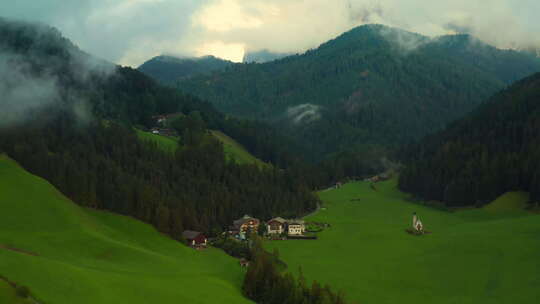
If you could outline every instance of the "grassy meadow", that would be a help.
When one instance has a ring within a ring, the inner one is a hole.
[[[173,152],[176,150],[179,145],[178,139],[155,134],[153,134],[150,132],[143,131],[139,129],[136,129],[137,137],[138,135],[139,139],[144,141],[151,142],[155,143],[161,149],[168,152]]]
[[[57,304],[156,303],[250,303],[241,294],[240,288],[243,277],[243,273],[236,260],[215,249],[200,251],[193,250],[157,232],[153,227],[131,218],[104,212],[80,208],[66,198],[46,181],[28,173],[7,157],[0,155],[0,274],[13,282],[29,287],[34,297],[45,303]],[[0,303],[15,301],[13,288],[0,279]]]
[[[212,130],[211,132],[216,138],[220,140],[223,144],[225,155],[228,160],[233,160],[240,164],[256,164],[260,166],[266,166],[267,164],[255,157],[251,154],[241,145],[233,139],[227,135],[220,131]]]
[[[306,220],[331,223],[331,227],[320,233],[318,240],[270,241],[265,244],[269,249],[278,248],[282,260],[286,262],[290,271],[296,274],[300,266],[308,282],[314,280],[345,292],[347,299],[354,303],[371,304],[419,303],[457,304],[536,303],[540,297],[540,216],[521,210],[528,197],[526,193],[508,193],[485,208],[452,212],[438,210],[409,202],[406,195],[396,189],[396,180],[376,184],[376,192],[365,182],[348,183],[341,188],[318,192],[324,204],[321,210]],[[412,212],[417,212],[426,230],[433,233],[420,236],[409,235],[404,230],[412,225]]]
[[[3,304],[33,304],[33,303],[31,299],[25,299],[18,296],[14,287],[13,287],[7,282],[1,279],[0,280],[0,303]]]

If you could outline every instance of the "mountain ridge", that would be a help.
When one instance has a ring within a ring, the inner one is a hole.
[[[465,36],[452,36],[433,39],[417,34],[380,25],[368,25],[355,28],[302,54],[294,55],[266,63],[236,65],[211,75],[193,77],[179,82],[178,88],[209,101],[222,111],[240,117],[252,117],[265,120],[289,133],[306,148],[305,154],[314,153],[316,159],[320,159],[332,153],[349,150],[352,146],[362,143],[390,146],[409,142],[443,127],[449,122],[461,117],[473,109],[492,94],[514,81],[536,71],[540,71],[540,60],[530,55],[509,50],[500,50],[475,41]],[[331,125],[340,135],[327,132]]]

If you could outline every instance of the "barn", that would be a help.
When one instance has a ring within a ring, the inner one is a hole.
[[[207,239],[203,233],[201,232],[187,230],[182,233],[183,237],[186,241],[189,246],[196,247],[206,247],[207,243]]]

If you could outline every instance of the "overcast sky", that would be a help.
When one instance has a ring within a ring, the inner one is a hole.
[[[245,51],[265,49],[278,52],[300,52],[314,47],[356,26],[367,23],[379,23],[402,28],[427,35],[438,35],[458,32],[468,32],[487,42],[500,47],[540,47],[540,0],[314,0],[75,0],[18,0],[0,2],[0,16],[42,22],[55,26],[84,50],[92,54],[119,64],[137,66],[151,57],[162,54],[171,54],[188,56],[209,54],[240,62]]]

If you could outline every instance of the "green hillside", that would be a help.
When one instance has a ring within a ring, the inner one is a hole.
[[[396,180],[376,184],[376,192],[366,183],[349,183],[339,189],[320,192],[319,195],[324,202],[323,209],[307,219],[330,223],[331,227],[319,234],[320,238],[315,241],[278,241],[266,243],[269,249],[278,248],[280,255],[294,274],[300,266],[307,279],[329,284],[334,288],[344,290],[348,299],[361,303],[400,303],[405,304],[422,302],[443,304],[452,303],[468,304],[491,303],[534,303],[540,296],[540,271],[538,232],[540,228],[540,218],[536,215],[517,209],[510,211],[494,213],[479,209],[451,213],[433,209],[407,201],[407,196],[396,189]],[[404,231],[411,225],[413,212],[417,212],[430,234],[419,236],[410,235]],[[519,201],[523,194],[510,194],[502,200]]]
[[[265,166],[267,164],[255,157],[250,153],[241,145],[236,141],[222,132],[214,130],[210,132],[223,144],[223,146],[225,155],[228,160],[233,160],[239,164],[256,164],[260,166]]]
[[[154,228],[131,218],[104,212],[80,208],[62,195],[46,181],[28,173],[3,155],[0,159],[0,268],[0,274],[12,281],[29,287],[35,297],[45,303],[63,304],[88,303],[249,303],[241,296],[240,287],[243,275],[236,261],[215,248],[200,252],[182,245],[157,232]],[[9,298],[11,290],[0,284],[0,299]]]
[[[401,153],[406,167],[401,172],[399,184],[400,189],[423,199],[441,201],[450,206],[482,205],[492,201],[504,193],[512,191],[524,191],[530,193],[530,203],[540,202],[540,111],[540,73],[536,73],[497,93],[466,117],[453,123],[443,130],[425,138],[417,144],[406,149]]]
[[[18,295],[16,289],[9,284],[9,283],[5,281],[0,278],[0,303],[5,304],[29,304],[33,303],[30,299],[26,298],[24,298]]]
[[[526,192],[509,192],[502,195],[498,198],[492,202],[483,207],[486,210],[492,212],[505,212],[517,210],[522,210],[526,208],[531,196]]]
[[[143,131],[139,129],[136,129],[137,136],[142,140],[145,141],[149,142],[154,143],[161,149],[168,152],[173,152],[178,148],[179,144],[179,142],[175,139],[170,137],[159,135],[153,134],[150,132]]]

